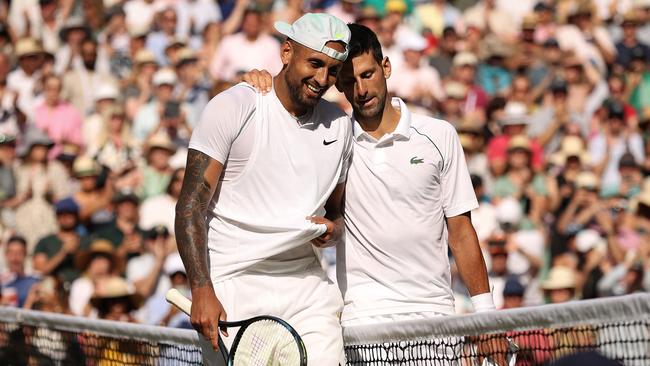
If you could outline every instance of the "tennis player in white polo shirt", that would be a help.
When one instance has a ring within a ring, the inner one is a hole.
[[[346,326],[453,314],[455,309],[452,290],[448,249],[452,251],[462,278],[471,294],[475,311],[486,311],[495,309],[489,287],[486,268],[471,220],[470,211],[478,206],[461,145],[454,127],[448,122],[412,113],[400,98],[387,99],[386,81],[391,75],[390,59],[383,56],[380,44],[375,34],[368,28],[357,24],[349,24],[352,34],[348,59],[344,64],[336,85],[353,107],[353,156],[348,175],[345,196],[346,243],[337,247],[337,278],[346,303],[341,322]],[[271,83],[268,72],[254,70],[243,76],[262,91]]]
[[[274,77],[272,92],[262,95],[246,84],[240,84],[214,97],[206,107],[190,141],[187,165],[182,191],[176,209],[175,229],[179,250],[187,271],[193,298],[191,320],[194,327],[218,348],[217,320],[240,320],[265,314],[277,316],[289,322],[300,334],[306,346],[310,365],[338,365],[343,358],[343,345],[339,317],[343,303],[339,292],[320,267],[314,247],[334,243],[343,233],[343,221],[340,212],[348,162],[351,151],[351,121],[344,113],[321,97],[334,82],[347,54],[350,32],[345,23],[328,14],[306,14],[292,24],[277,22],[275,28],[288,37],[281,47],[282,71]],[[233,340],[226,336],[224,340],[227,345]]]

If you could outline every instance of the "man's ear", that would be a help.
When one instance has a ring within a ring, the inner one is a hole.
[[[283,65],[288,65],[290,62],[292,57],[295,50],[290,40],[287,39],[287,40],[282,43],[281,48],[281,52],[280,54]]]
[[[385,56],[381,64],[384,74],[385,79],[389,79],[391,75],[392,71],[392,68],[391,63],[389,59],[389,57]]]

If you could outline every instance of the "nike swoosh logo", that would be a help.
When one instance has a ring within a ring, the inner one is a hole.
[[[326,146],[331,144],[337,141],[337,139],[330,141],[323,140],[323,145],[325,145]]]

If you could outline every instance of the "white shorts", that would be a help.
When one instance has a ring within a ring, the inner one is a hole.
[[[300,335],[306,347],[309,365],[330,366],[344,365],[342,330],[339,319],[343,306],[343,300],[337,287],[329,279],[316,260],[307,270],[290,274],[276,274],[244,273],[230,279],[213,284],[216,294],[224,307],[229,321],[242,320],[261,315],[272,315],[287,321]],[[228,337],[223,338],[225,344],[229,349],[238,329],[230,328]]]

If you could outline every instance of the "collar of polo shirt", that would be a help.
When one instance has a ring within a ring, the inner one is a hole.
[[[382,136],[378,141],[373,137],[363,130],[358,121],[357,122],[353,115],[353,131],[354,137],[358,142],[361,138],[365,138],[371,141],[382,142],[387,140],[404,139],[408,140],[410,138],[411,114],[406,105],[399,97],[395,97],[391,99],[391,104],[400,111],[400,117],[398,124],[393,132]]]

